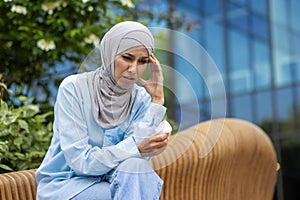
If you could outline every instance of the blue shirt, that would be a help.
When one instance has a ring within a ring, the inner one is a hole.
[[[92,101],[90,97],[90,92],[87,80],[87,73],[72,75],[63,80],[59,88],[57,98],[54,109],[54,121],[53,128],[54,134],[48,151],[42,163],[36,172],[37,188],[37,200],[56,199],[69,199],[96,182],[102,181],[103,176],[116,167],[123,161],[132,157],[141,157],[137,147],[133,136],[137,136],[144,132],[146,137],[146,135],[154,133],[156,128],[163,119],[166,111],[165,107],[151,102],[151,98],[144,88],[135,85],[136,93],[133,105],[130,114],[126,120],[118,126],[108,129],[104,129],[98,124],[94,118],[92,110]]]

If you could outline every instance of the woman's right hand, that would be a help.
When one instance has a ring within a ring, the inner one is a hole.
[[[146,157],[150,156],[154,156],[160,154],[167,146],[169,133],[157,133],[152,135],[151,135],[142,141],[138,143],[137,142],[137,147],[142,156],[146,156]]]
[[[148,80],[144,80],[141,78],[139,79],[139,83],[143,86],[150,95],[152,98],[151,102],[156,103],[162,105],[164,105],[164,99],[163,80],[163,74],[162,69],[159,62],[153,53],[149,56],[149,61],[151,65],[151,72],[150,79]]]

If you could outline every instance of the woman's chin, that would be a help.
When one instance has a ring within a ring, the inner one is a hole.
[[[136,81],[128,81],[124,82],[119,82],[116,84],[120,85],[118,86],[124,89],[130,89],[132,86],[133,88],[133,84],[134,85]]]

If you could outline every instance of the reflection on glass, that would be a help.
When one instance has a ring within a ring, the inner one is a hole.
[[[178,80],[174,82],[179,101],[183,103],[187,103],[191,100],[193,100],[194,96],[198,97],[199,98],[204,95],[203,94],[203,86],[205,86],[205,83],[204,83],[200,73],[195,67],[189,63],[184,59],[178,56],[175,57],[176,69],[177,73],[175,74],[174,75],[174,80]]]
[[[271,86],[271,75],[270,56],[269,49],[267,45],[267,43],[263,43],[256,40],[253,43],[253,63],[254,77],[255,83],[254,81],[255,86],[257,89],[269,87]]]
[[[287,1],[277,0],[271,0],[270,2],[269,0],[270,6],[270,14],[273,22],[280,24],[288,24],[287,11]]]
[[[267,40],[269,36],[267,22],[265,18],[262,18],[255,15],[251,15],[251,27],[250,31],[256,36],[260,37],[266,40]]]
[[[292,61],[293,65],[292,67],[293,79],[295,83],[299,83],[300,81],[300,35],[298,33],[294,33],[292,39],[292,50],[293,52],[292,57]]]
[[[283,88],[285,89],[280,89],[276,90],[276,109],[277,119],[279,123],[279,128],[281,131],[286,130],[293,130],[294,128],[294,121],[295,123],[294,113],[293,100],[292,89],[290,88]]]
[[[290,84],[292,83],[292,73],[291,69],[293,68],[292,63],[290,63],[291,59],[290,61],[291,58],[287,52],[279,51],[280,50],[275,50],[273,54],[273,59],[275,70],[274,68],[275,76],[275,83],[277,87],[278,87]]]
[[[238,4],[241,5],[246,6],[247,2],[247,0],[232,0],[230,1]]]
[[[294,54],[294,56],[298,58],[299,61],[300,59],[300,34],[296,33],[292,33],[292,51]]]
[[[244,96],[239,96],[233,97],[230,103],[232,110],[232,117],[240,118],[243,119],[251,121],[253,121],[253,112],[252,114],[253,108],[251,98],[251,96],[249,95],[242,95]]]
[[[201,121],[206,121],[211,119],[211,101],[204,101],[206,102],[201,102],[200,109],[200,117]]]
[[[215,1],[208,0],[204,0],[204,10],[207,15],[213,15],[222,13],[222,0],[213,0]],[[198,4],[199,4],[199,0],[198,0]]]
[[[206,42],[205,48],[216,64],[222,75],[225,75],[224,50],[224,33],[223,28],[220,23],[216,23],[211,20],[206,20],[202,23],[204,23],[204,30],[205,34]]]
[[[231,30],[230,30],[228,35],[229,37],[228,39],[229,53],[230,83],[230,89],[231,89],[233,93],[244,91],[249,91],[252,87],[252,80],[251,73],[249,69],[250,60],[249,57],[250,56],[249,49],[249,38],[244,35],[244,34]]]
[[[212,118],[221,118],[226,117],[223,115],[226,115],[227,109],[227,99],[221,98],[214,98],[216,99],[211,99],[211,103],[210,104],[212,105],[211,110],[211,114]]]
[[[296,107],[296,112],[295,110],[296,114],[295,117],[296,123],[295,121],[297,128],[297,130],[300,130],[300,86],[298,86],[295,91],[296,91],[296,99],[295,97],[296,101],[295,103]]]
[[[266,0],[251,0],[250,2],[249,0],[251,8],[253,11],[263,15],[266,15],[267,8],[267,4]]]
[[[249,14],[245,9],[235,5],[228,2],[226,4],[226,18],[229,24],[233,27],[240,29],[244,31],[249,31],[250,28],[249,23]]]
[[[272,101],[271,92],[269,91],[265,92],[258,93],[254,96],[255,100],[255,122],[261,126],[263,127],[266,132],[270,133],[271,131],[272,122],[274,113],[272,109]]]
[[[172,2],[174,2],[176,6],[176,10],[180,10],[183,7],[190,9],[194,9],[194,11],[196,11],[200,9],[203,9],[203,2],[202,0],[198,1],[200,0],[193,0],[185,1],[179,0],[165,1],[165,0],[161,3],[170,2],[174,1]],[[152,5],[153,4],[153,0],[149,0],[149,3],[150,1]]]
[[[299,10],[300,6],[300,1],[298,0],[292,0],[291,2],[290,0],[291,5],[290,7],[291,23],[292,29],[293,29],[298,32],[300,32],[300,28],[299,24],[300,18],[300,14]]]
[[[288,52],[290,48],[290,44],[289,39],[290,41],[291,37],[287,29],[287,27],[285,27],[277,25],[273,25],[271,28],[272,34],[272,46],[276,48],[282,50],[280,51],[284,51]]]

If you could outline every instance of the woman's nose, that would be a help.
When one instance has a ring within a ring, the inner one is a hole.
[[[134,74],[137,72],[137,65],[136,64],[138,63],[133,63],[129,66],[128,71],[129,73]]]

